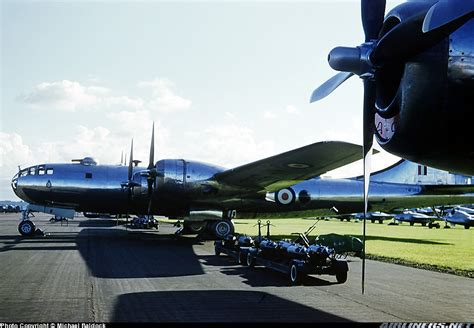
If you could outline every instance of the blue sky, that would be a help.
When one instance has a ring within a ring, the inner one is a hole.
[[[172,2],[152,1],[130,2],[90,1],[5,1],[1,2],[1,70],[0,199],[15,199],[8,183],[19,165],[25,166],[45,162],[68,162],[73,158],[93,155],[101,163],[119,163],[121,151],[128,151],[131,137],[135,140],[135,157],[146,161],[152,120],[156,122],[156,158],[188,158],[232,167],[322,140],[341,140],[361,144],[362,84],[358,78],[352,78],[325,100],[315,104],[308,103],[311,91],[335,73],[327,64],[327,53],[337,45],[359,45],[363,39],[358,1],[268,2],[259,1],[231,2]],[[373,158],[374,168],[381,168],[397,160],[386,153]],[[359,175],[363,168],[358,163],[331,175]],[[388,1],[387,11],[401,1]]]

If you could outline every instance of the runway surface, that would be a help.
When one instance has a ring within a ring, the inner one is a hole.
[[[361,296],[360,275],[360,259],[350,259],[348,281],[344,284],[337,284],[334,276],[310,276],[302,286],[289,287],[285,275],[262,268],[251,268],[240,266],[231,258],[224,256],[215,257],[212,241],[203,242],[191,237],[177,238],[168,234],[177,229],[163,223],[159,230],[127,230],[113,220],[77,218],[67,223],[49,223],[49,216],[38,215],[34,222],[48,234],[44,237],[24,238],[19,235],[17,229],[19,214],[0,214],[0,322],[19,321],[38,322],[91,321],[108,322],[113,321],[190,322],[241,322],[338,321],[426,321],[445,322],[474,321],[474,309],[472,302],[474,291],[473,279],[374,261],[367,261],[366,294]]]

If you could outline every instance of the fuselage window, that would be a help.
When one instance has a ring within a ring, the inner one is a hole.
[[[45,173],[45,167],[43,166],[39,166],[38,169],[38,174],[40,175],[44,175]]]
[[[47,176],[48,175],[52,175],[54,171],[53,168],[47,168],[46,171]]]
[[[36,173],[36,167],[30,167],[29,169],[29,173],[27,174],[31,175],[35,175]]]
[[[85,173],[85,178],[87,179],[91,179],[92,177],[92,173]]]

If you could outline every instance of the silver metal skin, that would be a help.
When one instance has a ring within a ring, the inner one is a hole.
[[[147,167],[138,167],[139,161],[133,159],[133,139],[131,145],[129,166],[125,167],[120,165],[100,165],[91,158],[73,160],[73,164],[46,164],[33,166],[21,171],[12,178],[12,188],[20,198],[30,203],[23,214],[19,227],[19,233],[29,235],[34,231],[34,224],[29,220],[31,211],[42,211],[59,216],[73,217],[75,211],[104,214],[130,214],[145,215],[149,218],[154,215],[185,218],[194,224],[183,224],[183,231],[210,230],[216,237],[221,238],[233,233],[234,228],[231,220],[236,217],[236,209],[240,209],[249,199],[252,203],[265,201],[265,191],[274,191],[356,161],[361,158],[361,147],[350,143],[331,141],[315,143],[229,170],[214,165],[180,159],[166,159],[154,163],[154,132],[152,129],[152,140],[150,150],[150,160]]]
[[[313,178],[290,186],[281,190],[267,192],[254,188],[236,185],[228,185],[215,181],[216,174],[226,172],[224,168],[208,164],[180,159],[167,159],[156,162],[156,168],[159,173],[153,195],[152,214],[189,219],[193,221],[202,221],[263,216],[281,217],[304,216],[325,216],[333,214],[336,208],[339,214],[348,213],[355,213],[363,211],[363,182],[361,177],[342,179]],[[12,178],[12,187],[17,196],[31,204],[87,212],[118,214],[146,214],[148,201],[147,194],[147,179],[140,174],[146,167],[133,167],[133,186],[130,200],[126,188],[121,187],[121,183],[126,180],[128,167],[117,165],[75,164],[47,164],[35,166],[22,170]],[[370,185],[369,211],[389,211],[395,208],[405,208],[457,204],[474,203],[474,188],[471,177],[453,174],[430,168],[419,169],[418,164],[402,161],[389,168],[374,174]],[[281,191],[287,194],[280,193],[280,198],[274,196]]]

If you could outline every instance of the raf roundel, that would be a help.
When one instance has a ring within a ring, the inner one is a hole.
[[[284,188],[286,189],[282,189],[276,192],[276,197],[275,197],[278,203],[284,205],[288,205],[292,203],[293,203],[295,196],[294,191],[290,188]]]

